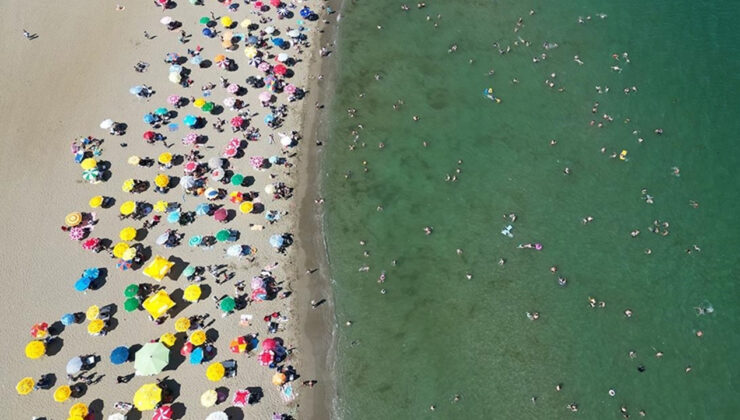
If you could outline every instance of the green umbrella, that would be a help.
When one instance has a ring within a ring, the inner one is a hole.
[[[163,343],[159,342],[147,343],[135,354],[135,370],[137,375],[146,376],[159,374],[169,362],[170,351]]]
[[[131,312],[136,311],[140,304],[139,300],[134,297],[129,297],[124,303],[124,308],[127,312]]]
[[[100,172],[97,168],[93,168],[88,170],[83,171],[82,176],[84,180],[88,181],[92,181],[96,179],[97,179],[100,174]]]
[[[207,102],[206,105],[205,103],[201,109],[201,110],[205,112],[209,112],[214,109],[215,105],[213,102]]]
[[[124,292],[124,296],[127,298],[132,298],[136,296],[139,290],[139,289],[138,285],[134,284],[130,284],[125,288]]]
[[[225,312],[230,312],[234,310],[236,305],[236,304],[235,300],[231,297],[227,296],[227,297],[223,298],[220,303],[220,309]]]
[[[234,174],[231,178],[231,180],[230,181],[233,186],[239,186],[243,183],[244,179],[244,176],[240,174]]]
[[[216,233],[216,239],[221,242],[226,241],[230,238],[231,234],[229,230],[224,229]]]
[[[183,270],[182,274],[187,277],[188,277],[194,274],[195,272],[195,266],[189,265]]]
[[[170,112],[164,107],[159,107],[153,112],[157,115],[161,115],[160,116],[168,114]]]
[[[201,17],[199,21],[200,24],[207,24],[212,20],[208,17]]]

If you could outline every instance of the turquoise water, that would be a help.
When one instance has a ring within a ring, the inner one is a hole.
[[[401,12],[398,0],[345,1],[337,56],[339,77],[325,165],[326,227],[340,334],[338,346],[338,413],[344,419],[413,418],[619,418],[622,404],[634,418],[642,408],[649,418],[730,419],[740,410],[737,355],[740,350],[738,292],[733,274],[739,268],[737,252],[740,237],[735,212],[740,204],[738,165],[740,35],[734,23],[740,15],[740,3],[725,1],[598,1],[542,2],[486,1],[432,2],[424,9]],[[669,223],[667,237],[648,232],[655,219]],[[513,239],[499,233],[508,223],[501,215],[514,212]],[[502,102],[498,104],[483,98],[481,92],[491,86]],[[516,248],[527,242],[543,243],[542,251]],[[588,297],[606,302],[606,308],[590,308]],[[695,307],[711,307],[715,311],[699,316]],[[567,287],[558,287],[557,274],[568,278]],[[627,149],[627,161],[609,157]],[[525,313],[537,311],[542,317],[530,322]],[[531,60],[545,51],[548,59],[535,64]],[[565,406],[574,401],[580,409],[574,415]],[[655,203],[648,204],[640,191],[645,188]],[[500,56],[493,42],[512,51]],[[388,273],[384,285],[376,282],[382,270]],[[518,17],[524,18],[520,31],[513,32]],[[457,182],[445,182],[446,174],[457,175]],[[605,124],[602,128],[588,125],[592,119]],[[626,95],[621,90],[633,86],[639,90]],[[433,235],[424,235],[423,227],[433,226]],[[543,41],[560,45],[546,51]],[[580,221],[589,215],[595,219],[585,226]],[[599,95],[594,86],[610,89]]]

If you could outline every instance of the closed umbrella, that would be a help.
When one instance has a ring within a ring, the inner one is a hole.
[[[121,346],[114,348],[110,355],[110,360],[112,364],[119,365],[125,363],[129,357],[129,349],[124,346]]]

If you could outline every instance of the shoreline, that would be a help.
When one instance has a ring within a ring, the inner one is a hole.
[[[308,86],[308,92],[316,92],[315,96],[309,94],[300,113],[304,118],[301,124],[301,132],[306,143],[298,159],[298,172],[303,176],[296,196],[297,206],[296,236],[300,244],[295,263],[295,279],[303,278],[295,288],[300,300],[292,302],[291,308],[299,314],[299,343],[304,349],[301,353],[301,362],[316,372],[314,376],[319,382],[319,386],[310,390],[311,398],[299,397],[300,403],[298,411],[308,419],[321,419],[336,418],[337,377],[334,368],[336,357],[336,317],[323,221],[324,214],[321,204],[317,205],[314,200],[319,197],[322,186],[323,146],[315,145],[316,139],[326,139],[329,133],[327,122],[329,107],[325,100],[331,100],[329,88],[336,83],[336,65],[334,61],[315,53],[317,48],[335,42],[338,31],[338,23],[334,18],[325,28],[319,37],[318,46],[314,46],[308,73],[311,80]],[[341,7],[335,7],[337,0],[327,2],[336,11],[331,16],[339,16]],[[310,301],[325,299],[324,303],[313,311]],[[325,106],[317,112],[310,104],[311,100]],[[311,75],[324,74],[323,90],[319,80]],[[306,274],[306,270],[315,270],[314,274]]]

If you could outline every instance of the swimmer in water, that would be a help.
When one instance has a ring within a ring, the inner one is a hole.
[[[567,285],[567,279],[563,277],[558,277],[558,282],[559,286],[564,287]]]
[[[386,278],[386,272],[384,271],[382,271],[381,274],[378,279],[378,283],[384,283],[384,282]]]

